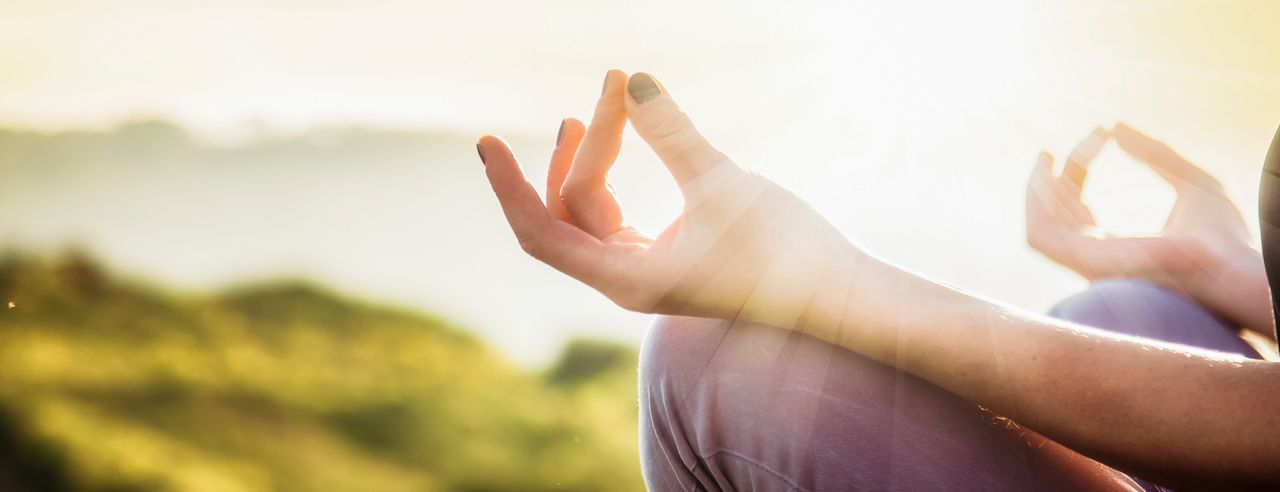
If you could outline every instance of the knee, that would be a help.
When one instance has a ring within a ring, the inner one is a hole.
[[[1151,336],[1151,331],[1158,328],[1165,312],[1201,310],[1196,304],[1178,294],[1144,281],[1124,279],[1103,281],[1091,285],[1085,290],[1063,300],[1052,307],[1048,314],[1057,318],[1108,330],[1133,335]]]
[[[775,464],[797,462],[799,457],[789,455],[797,446],[784,446],[811,433],[817,407],[828,399],[818,397],[826,385],[833,348],[821,349],[824,344],[787,330],[737,321],[674,317],[660,317],[648,332],[641,350],[639,376],[640,450],[642,469],[649,488],[657,490],[695,489],[728,476],[731,483],[767,484],[781,476],[795,476],[781,467],[759,468],[758,463]]]
[[[641,348],[638,374],[642,397],[647,396],[644,389],[660,386],[687,386],[688,382],[682,380],[700,361],[705,362],[711,355],[717,340],[726,333],[731,322],[725,320],[667,316],[659,316],[646,335]]]
[[[699,406],[689,400],[696,396],[693,391],[716,350],[717,340],[726,335],[731,323],[724,320],[660,316],[647,333],[641,348],[638,379],[640,451],[642,470],[650,490],[693,490],[698,482],[693,473],[701,456],[694,429],[708,417],[697,413]]]
[[[1105,281],[1094,284],[1085,290],[1062,301],[1051,308],[1048,314],[1054,317],[1115,332],[1173,342],[1202,345],[1195,342],[1203,332],[1218,332],[1229,334],[1231,330],[1217,317],[1187,297],[1144,281],[1127,279]]]
[[[658,318],[648,332],[642,345],[638,373],[642,399],[674,398],[664,404],[687,405],[691,402],[682,396],[694,393],[703,393],[712,388],[723,389],[724,384],[717,384],[724,379],[762,381],[771,377],[786,346],[795,345],[807,347],[816,344],[816,340],[797,344],[798,338],[806,338],[795,332],[760,324],[741,321],[684,317],[663,316]]]
[[[662,317],[653,325],[642,348],[640,370],[640,456],[646,482],[652,490],[692,490],[725,480],[722,488],[744,483],[767,489],[891,489],[895,483],[907,490],[936,488],[940,476],[957,476],[957,483],[971,483],[981,489],[1027,488],[983,484],[995,479],[982,471],[985,461],[999,453],[999,462],[1023,459],[1020,438],[1003,426],[992,425],[988,416],[971,403],[926,382],[846,350],[791,331],[755,324],[717,320]],[[974,452],[974,448],[992,450],[988,457]]]
[[[1062,300],[1049,309],[1048,314],[1057,318],[1090,325],[1084,321],[1103,321],[1102,325],[1111,325],[1118,318],[1123,317],[1131,310],[1126,307],[1139,303],[1148,304],[1154,302],[1175,300],[1185,302],[1175,294],[1145,281],[1127,280],[1108,280],[1092,284],[1082,291]],[[1106,329],[1111,326],[1098,326]]]
[[[669,410],[682,403],[682,399],[676,395],[687,394],[696,382],[698,369],[705,366],[714,353],[717,340],[727,334],[730,322],[723,320],[683,317],[659,316],[647,333],[641,347],[638,370],[639,397],[642,417],[661,420],[677,413]]]

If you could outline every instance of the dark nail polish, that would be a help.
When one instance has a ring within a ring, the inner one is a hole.
[[[480,144],[478,143],[477,142],[476,147],[477,151],[481,160],[483,164],[487,165],[483,151]]]
[[[556,146],[559,147],[562,141],[563,133],[565,126],[565,120],[562,120],[559,129],[556,140]]]
[[[662,93],[656,81],[650,75],[643,73],[637,73],[631,77],[628,86],[628,91],[637,103],[642,104],[656,97]]]

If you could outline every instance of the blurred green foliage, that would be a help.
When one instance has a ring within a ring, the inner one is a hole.
[[[634,349],[597,341],[574,342],[551,368],[540,374],[514,366],[472,337],[439,319],[344,298],[305,283],[258,285],[214,295],[176,293],[111,276],[84,255],[68,254],[50,260],[10,255],[0,259],[0,490],[370,491],[481,490],[641,490],[637,453]]]

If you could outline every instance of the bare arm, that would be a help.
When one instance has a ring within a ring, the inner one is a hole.
[[[590,128],[569,124],[552,157],[552,183],[561,183],[559,199],[545,205],[523,175],[509,148],[499,138],[486,136],[477,143],[490,183],[520,244],[530,255],[593,287],[624,308],[644,312],[745,320],[800,330],[910,372],[1023,423],[1049,437],[1110,464],[1178,485],[1202,486],[1230,484],[1280,487],[1280,366],[1152,343],[1040,318],[954,290],[875,259],[846,239],[807,204],[767,179],[744,170],[708,144],[661,86],[644,73],[631,76],[624,91],[619,82],[624,75],[612,72]],[[624,226],[620,210],[604,183],[620,134],[623,114],[671,172],[686,199],[683,213],[660,235],[652,239]]]
[[[859,278],[849,294],[859,300],[849,302],[838,319],[826,318],[803,327],[813,335],[914,374],[1009,417],[1077,451],[1115,467],[1166,484],[1189,489],[1277,486],[1280,476],[1280,364],[1137,339],[1030,314],[953,290],[876,260],[864,260],[860,265],[847,267]]]

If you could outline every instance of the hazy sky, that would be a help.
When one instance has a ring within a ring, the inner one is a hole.
[[[799,2],[580,1],[510,2],[98,1],[5,1],[0,8],[0,124],[48,130],[106,126],[141,115],[174,118],[212,141],[235,142],[265,127],[284,134],[320,124],[347,123],[453,131],[465,136],[440,159],[422,166],[476,169],[455,193],[468,205],[453,215],[424,219],[423,229],[483,231],[465,248],[424,251],[423,255],[467,254],[488,257],[500,270],[478,271],[473,283],[425,287],[422,281],[366,280],[354,283],[392,301],[422,305],[465,321],[522,361],[542,361],[564,337],[581,332],[638,340],[646,318],[618,313],[598,296],[519,255],[469,154],[470,136],[489,131],[516,136],[531,177],[540,175],[560,117],[589,115],[606,68],[655,73],[715,143],[743,163],[799,191],[848,234],[883,256],[984,294],[1038,310],[1082,285],[1078,279],[1038,258],[1022,242],[1022,190],[1032,159],[1042,147],[1062,154],[1095,125],[1122,119],[1163,139],[1222,178],[1247,213],[1254,211],[1258,169],[1280,114],[1280,2],[1199,0]],[[1111,152],[1104,155],[1087,195],[1104,224],[1126,231],[1155,231],[1172,194],[1149,173]],[[659,229],[678,208],[674,188],[639,140],[629,135],[613,182],[631,219],[642,228]],[[137,260],[161,253],[135,250],[133,268],[166,281],[202,285],[229,280],[206,269],[184,270],[170,262]],[[358,269],[336,257],[319,257],[304,270],[329,283],[350,284]],[[540,310],[521,300],[510,309],[493,308],[489,299],[551,297]],[[47,216],[48,230],[85,235]],[[288,247],[261,252],[267,265]],[[435,302],[419,302],[424,291],[433,292]],[[421,268],[449,268],[443,259]]]

